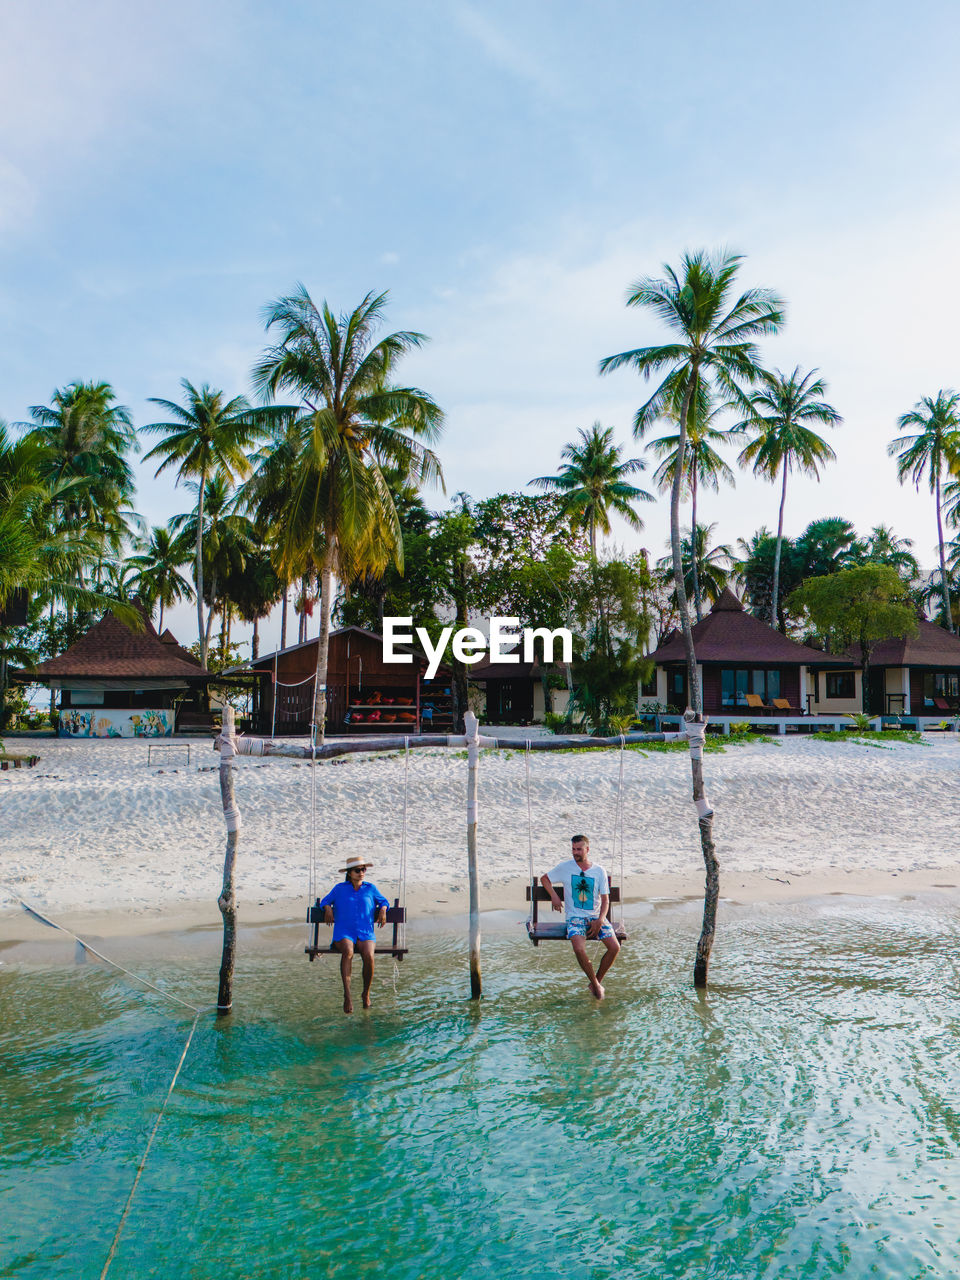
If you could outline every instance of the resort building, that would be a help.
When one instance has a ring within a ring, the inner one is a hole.
[[[353,626],[330,632],[328,653],[326,730],[330,734],[454,732],[452,671],[441,665],[432,680],[426,680],[427,660],[416,650],[395,646],[397,650],[409,653],[410,663],[385,663],[382,635]],[[245,669],[261,674],[263,687],[255,731],[279,735],[308,734],[312,717],[319,640],[315,638],[257,658]]]
[[[837,716],[861,710],[860,668],[851,658],[833,656],[793,641],[773,627],[747,613],[738,597],[727,587],[704,619],[692,626],[705,714],[741,721],[756,715],[795,719],[819,714]],[[682,712],[688,704],[688,683],[682,634],[676,629],[650,656],[656,665],[657,702]]]
[[[58,733],[65,737],[166,737],[179,730],[212,728],[214,721],[210,708],[209,687],[212,682],[232,683],[220,676],[210,676],[190,653],[182,648],[168,629],[160,636],[144,612],[142,631],[133,630],[108,612],[66,651],[32,669],[12,673],[18,684],[46,685],[57,693]],[[249,677],[240,684],[250,685]]]
[[[924,618],[919,618],[916,633],[905,637],[886,639],[874,645],[870,657],[868,684],[868,709],[873,714],[888,716],[932,717],[936,719],[960,710],[960,639],[939,625]],[[850,655],[859,663],[859,650],[850,650]]]

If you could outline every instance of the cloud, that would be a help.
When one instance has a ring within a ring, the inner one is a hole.
[[[534,56],[513,42],[483,14],[465,0],[461,0],[454,12],[457,20],[464,31],[480,48],[494,65],[552,97],[559,93],[559,85]]]

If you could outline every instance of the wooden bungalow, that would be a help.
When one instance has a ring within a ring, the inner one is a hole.
[[[397,733],[448,733],[454,731],[452,674],[449,667],[441,666],[432,681],[426,679],[427,661],[418,650],[410,649],[411,663],[384,662],[382,635],[353,626],[330,632],[327,677],[327,732],[335,734],[375,733],[382,730]],[[309,734],[313,705],[318,643],[317,639],[258,657],[249,668],[266,676],[255,731],[279,735]]]
[[[882,640],[873,647],[870,658],[868,692],[868,708],[871,713],[886,716],[931,717],[936,720],[951,716],[960,709],[960,638],[948,632],[942,626],[920,617],[915,635]],[[851,649],[850,656],[859,663],[859,652]]]
[[[58,733],[65,737],[165,737],[184,729],[212,728],[208,688],[212,681],[223,683],[223,677],[209,675],[192,655],[181,647],[168,629],[160,637],[145,613],[143,631],[135,631],[108,612],[65,652],[30,669],[13,673],[19,684],[43,684],[58,692]]]
[[[817,714],[839,716],[860,709],[859,694],[860,671],[851,659],[831,655],[793,641],[745,611],[738,597],[727,587],[707,615],[692,627],[705,714],[740,720],[775,714],[784,719],[796,719]],[[681,632],[673,631],[651,655],[657,669],[657,701],[681,711],[688,705],[686,660]]]

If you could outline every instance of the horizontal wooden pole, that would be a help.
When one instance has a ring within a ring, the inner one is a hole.
[[[407,745],[411,748],[467,748],[468,741],[465,735],[420,734],[406,737],[395,735],[361,738],[325,744],[315,749],[308,745],[248,737],[237,737],[234,749],[237,755],[289,757],[299,759],[326,759],[348,754],[384,751],[402,751]],[[556,737],[525,740],[497,738],[483,735],[479,736],[479,746],[486,749],[519,750],[529,749],[535,752],[616,747],[622,744],[659,743],[684,740],[685,735],[678,733],[645,733],[636,732],[610,737]],[[214,741],[214,748],[219,749],[220,738]]]

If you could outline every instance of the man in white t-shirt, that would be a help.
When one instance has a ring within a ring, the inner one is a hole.
[[[613,929],[608,922],[610,899],[607,873],[599,864],[592,864],[589,855],[589,840],[585,835],[577,834],[572,837],[572,858],[562,862],[541,878],[541,883],[550,895],[553,910],[559,912],[565,909],[567,933],[579,965],[587,977],[591,991],[597,999],[603,999],[605,994],[602,980],[617,956],[620,946]],[[596,973],[587,952],[587,939],[600,939],[607,948]],[[563,887],[563,902],[554,888],[554,882]]]

